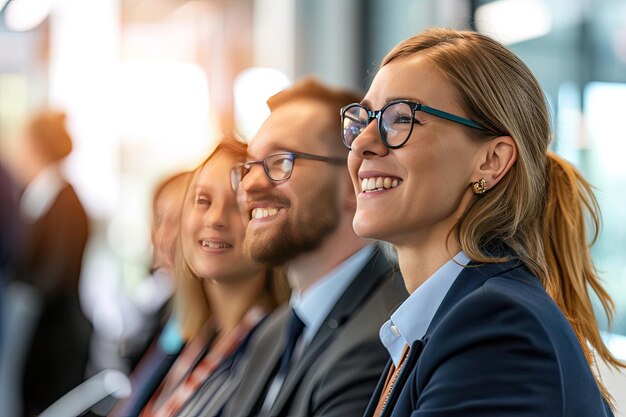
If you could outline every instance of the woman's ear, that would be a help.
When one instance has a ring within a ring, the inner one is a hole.
[[[517,160],[517,146],[515,140],[510,136],[499,136],[485,143],[481,150],[479,163],[472,183],[484,178],[487,182],[487,187],[492,188],[500,181],[511,168]]]

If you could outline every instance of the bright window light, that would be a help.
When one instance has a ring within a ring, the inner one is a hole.
[[[52,0],[13,0],[6,6],[5,15],[5,21],[6,25],[9,30],[19,32],[32,30],[41,24],[49,14],[52,6]],[[0,0],[0,10],[3,2],[7,0]]]
[[[609,349],[618,359],[622,360],[626,360],[626,336],[620,335],[615,333],[601,332],[603,340]]]
[[[197,164],[207,154],[215,138],[210,116],[208,81],[205,72],[197,65],[185,63],[132,62],[121,64],[119,74],[119,101],[116,105],[120,122],[120,133],[130,148],[140,153],[128,155],[138,163],[144,160],[146,150],[151,156],[150,160],[157,166]]]
[[[252,67],[241,72],[234,81],[234,89],[235,113],[237,125],[240,134],[246,139],[251,139],[270,113],[266,101],[273,95],[289,86],[290,82],[288,77],[283,73],[275,69],[259,67]]]
[[[626,83],[591,82],[586,86],[584,96],[586,119],[591,145],[597,152],[603,172],[607,174],[612,181],[626,181],[626,166],[623,162],[623,157],[626,153],[626,142],[623,138],[624,134],[618,132],[623,132],[623,104],[626,97]]]
[[[511,44],[533,39],[548,34],[552,28],[553,16],[549,5],[543,0],[497,0],[477,8],[475,16],[476,26],[479,32],[493,37],[506,44]]]

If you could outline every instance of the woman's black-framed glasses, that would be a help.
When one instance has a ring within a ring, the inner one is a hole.
[[[495,134],[472,120],[468,119],[409,100],[395,100],[388,103],[379,110],[371,110],[359,103],[349,104],[340,110],[342,131],[342,139],[345,146],[350,150],[354,141],[375,118],[377,120],[378,132],[382,141],[388,148],[395,149],[404,145],[408,140],[412,132],[415,123],[419,123],[415,118],[415,112],[420,111],[457,123],[473,128],[481,130],[489,134]]]
[[[230,177],[232,189],[236,192],[242,180],[250,171],[253,165],[257,164],[261,164],[268,179],[274,182],[280,182],[289,179],[292,173],[295,159],[299,158],[320,161],[338,165],[346,165],[346,158],[328,157],[306,153],[288,152],[283,152],[271,155],[263,159],[248,161],[235,165],[231,170]]]

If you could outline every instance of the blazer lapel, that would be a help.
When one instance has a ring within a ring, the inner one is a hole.
[[[491,277],[502,274],[521,265],[519,261],[512,260],[504,263],[479,264],[472,262],[466,267],[462,271],[454,282],[444,298],[428,328],[424,338],[426,343],[429,337],[436,329],[439,323],[454,306],[463,298],[483,285]]]
[[[413,371],[419,364],[419,358],[427,343],[430,336],[436,329],[439,322],[444,318],[448,311],[452,308],[464,297],[476,289],[483,285],[486,280],[492,277],[503,273],[519,266],[519,262],[513,261],[497,264],[480,264],[470,263],[468,267],[463,269],[444,298],[425,334],[424,338],[413,343],[409,351],[409,355],[390,394],[386,405],[381,414],[381,417],[390,415],[409,377]],[[378,402],[382,388],[377,388],[377,394],[372,399],[368,408],[368,412],[364,416],[372,416]],[[387,375],[384,373],[383,378]]]
[[[390,416],[397,401],[412,371],[415,367],[417,363],[425,345],[424,340],[416,340],[411,346],[408,355],[395,383],[390,393],[386,404],[381,413],[381,417],[386,416]],[[377,397],[373,412],[377,404],[379,397]]]
[[[381,413],[381,417],[390,415],[408,378],[416,364],[423,349],[424,345],[423,340],[417,340],[410,348],[408,356],[389,395],[387,402]],[[375,411],[384,388],[387,377],[393,362],[389,360],[373,393],[365,412],[364,417],[372,417]]]
[[[250,415],[257,411],[258,413],[257,403],[265,399],[260,397],[265,387],[269,384],[279,361],[285,341],[284,329],[288,310],[286,308],[278,314],[280,314],[273,326],[263,337],[278,341],[266,347],[263,353],[259,349],[263,347],[251,341],[248,351],[257,351],[256,358],[264,358],[260,360],[249,361],[246,370],[247,377],[243,380],[242,385],[238,390],[251,393],[245,396],[246,400],[241,404],[237,405],[237,410],[245,415]]]
[[[389,359],[380,377],[376,387],[371,397],[363,417],[372,417],[375,411],[380,397],[384,388],[385,383],[389,372],[393,363],[391,359]]]
[[[383,253],[377,248],[366,265],[359,273],[335,305],[313,339],[310,345],[306,347],[301,358],[293,368],[289,371],[271,411],[271,416],[284,414],[285,410],[307,371],[316,359],[320,357],[334,338],[339,330],[349,319],[352,315],[379,286],[384,282],[384,278],[390,274],[393,267],[386,259]]]

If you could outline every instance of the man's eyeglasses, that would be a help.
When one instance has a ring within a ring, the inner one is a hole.
[[[258,164],[262,164],[266,177],[274,182],[280,182],[289,179],[292,173],[295,159],[299,158],[326,162],[338,165],[345,165],[347,161],[343,158],[328,157],[305,153],[287,152],[276,153],[261,160],[255,160],[237,164],[231,170],[230,177],[232,189],[237,192],[239,185],[243,179],[250,171],[253,165]]]
[[[489,134],[495,134],[474,121],[424,105],[407,100],[394,100],[385,105],[382,109],[375,111],[370,110],[360,103],[354,103],[340,109],[343,144],[351,150],[352,144],[373,120],[377,120],[379,137],[388,148],[395,149],[404,145],[408,140],[412,132],[414,124],[420,122],[415,120],[415,112],[420,111],[457,123],[473,128],[481,130]]]

